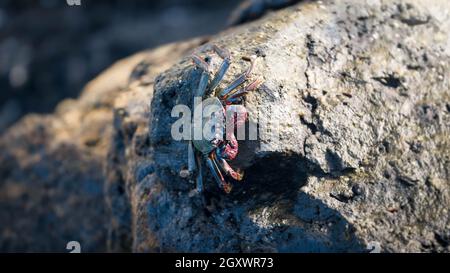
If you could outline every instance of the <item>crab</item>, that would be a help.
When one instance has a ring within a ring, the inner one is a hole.
[[[207,56],[203,58],[196,54],[192,55],[193,62],[202,72],[199,84],[197,89],[194,93],[194,97],[198,97],[202,98],[207,94],[218,94],[202,103],[203,110],[210,106],[215,106],[220,110],[215,112],[210,116],[202,118],[202,125],[209,121],[213,124],[218,124],[219,119],[224,120],[227,114],[233,115],[231,121],[224,126],[233,126],[232,130],[217,125],[212,127],[213,135],[212,139],[205,138],[202,134],[201,139],[194,139],[189,142],[188,151],[188,168],[190,173],[197,172],[196,183],[198,192],[203,192],[202,163],[202,159],[204,159],[214,178],[220,188],[226,193],[230,193],[233,185],[228,181],[228,177],[240,182],[243,178],[243,173],[238,170],[236,171],[230,166],[228,162],[234,160],[238,153],[238,142],[234,134],[234,128],[238,129],[245,125],[248,116],[247,112],[243,106],[238,104],[245,94],[258,88],[262,81],[257,79],[247,84],[247,82],[254,66],[254,57],[242,57],[243,60],[250,62],[248,69],[234,80],[224,89],[215,91],[229,68],[231,61],[231,56],[228,50],[223,49],[215,45],[210,45],[207,51],[213,51],[223,60],[218,71],[210,82],[210,77],[212,70],[210,65],[211,57]]]

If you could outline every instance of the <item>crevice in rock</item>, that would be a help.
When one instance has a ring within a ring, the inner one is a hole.
[[[349,195],[344,193],[337,193],[331,192],[330,194],[330,198],[331,197],[339,201],[339,202],[346,203],[350,202],[353,198],[354,197],[353,195]]]
[[[344,169],[343,163],[341,157],[334,152],[334,151],[327,149],[326,153],[325,154],[325,158],[332,172],[337,170],[341,170]]]
[[[434,234],[435,239],[442,247],[447,248],[450,244],[450,235],[438,234],[440,233],[436,232]]]
[[[398,4],[397,7],[398,13],[394,14],[391,18],[397,19],[401,22],[411,27],[426,24],[430,22],[431,18],[430,16],[419,12],[413,5],[408,3],[409,4]]]
[[[314,114],[316,111],[318,107],[318,102],[317,98],[314,97],[309,94],[308,95],[304,97],[304,101],[309,104],[311,105],[311,112]]]
[[[131,206],[128,195],[126,181],[123,168],[127,166],[127,160],[125,156],[126,142],[127,137],[132,137],[134,130],[130,136],[130,132],[125,132],[120,125],[122,115],[116,111],[114,120],[115,132],[112,136],[113,140],[109,149],[105,171],[105,176],[107,180],[105,184],[105,190],[107,194],[106,202],[111,221],[108,231],[107,246],[109,251],[114,251],[127,252],[131,251],[132,244],[131,225]]]
[[[307,34],[306,36],[306,40],[307,54],[306,59],[307,65],[304,73],[306,80],[306,88],[309,89],[311,88],[311,85],[308,72],[311,66],[310,56],[312,56],[315,54],[314,51],[315,42],[312,38],[311,34]]]
[[[379,82],[385,86],[396,89],[397,88],[401,86],[402,86],[402,82],[400,78],[392,74],[386,74],[388,75],[377,77],[372,77],[374,80]]]
[[[313,135],[318,131],[317,127],[314,123],[306,121],[304,117],[300,117],[300,122],[301,120],[302,124],[306,125],[309,130],[310,130]]]
[[[257,159],[249,168],[245,169],[245,176],[242,182],[235,182],[233,190],[228,196],[228,198],[244,202],[251,202],[258,205],[269,204],[277,200],[295,200],[297,196],[297,192],[306,182],[307,176],[306,161],[302,156],[295,154],[272,153]]]

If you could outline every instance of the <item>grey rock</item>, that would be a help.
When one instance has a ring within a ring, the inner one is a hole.
[[[232,51],[234,61],[245,55],[260,55],[253,75],[264,79],[263,88],[246,96],[245,105],[250,113],[250,122],[279,122],[279,141],[262,141],[271,137],[264,131],[257,142],[243,141],[235,165],[246,170],[246,177],[228,197],[220,193],[208,175],[207,190],[204,196],[189,194],[195,186],[177,174],[187,167],[187,144],[171,139],[169,125],[175,121],[169,116],[173,106],[179,103],[189,105],[200,74],[186,57],[157,78],[151,106],[150,147],[156,170],[146,181],[153,187],[158,184],[158,193],[148,195],[146,203],[150,220],[147,227],[158,240],[159,250],[196,251],[367,251],[369,243],[378,242],[382,251],[403,252],[430,251],[448,251],[446,238],[450,222],[448,210],[449,200],[449,114],[446,103],[449,96],[449,72],[448,15],[444,1],[434,1],[425,6],[419,1],[373,1],[363,4],[356,1],[323,1],[301,4],[267,16],[261,20],[229,31],[209,41]],[[228,82],[245,67],[238,60],[229,71]],[[206,46],[196,50],[202,54]]]

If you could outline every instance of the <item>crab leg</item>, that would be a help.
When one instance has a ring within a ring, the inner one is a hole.
[[[195,157],[195,152],[193,146],[192,141],[189,141],[188,146],[188,170],[190,174],[194,174],[192,173],[195,172],[196,168]]]
[[[232,185],[226,182],[217,164],[214,152],[207,156],[206,159],[207,163],[214,177],[220,188],[221,188],[227,193],[231,192]]]
[[[253,91],[261,85],[262,81],[259,79],[257,79],[245,87],[240,89],[239,91],[230,93],[223,97],[227,104],[235,102],[241,97],[248,93],[248,92]]]
[[[232,160],[237,156],[238,150],[238,143],[235,136],[234,137],[234,133],[227,134],[227,139],[226,144],[225,144],[220,147],[216,149],[216,153],[220,159]]]
[[[193,174],[196,170],[196,162],[198,167],[198,171],[196,181],[197,185],[197,189],[200,193],[203,189],[202,173],[201,164],[201,160],[199,160],[199,155],[194,151],[192,140],[190,140],[188,144],[188,169],[190,174]],[[209,79],[209,62],[205,61],[200,57],[196,55],[192,56],[194,62],[202,71],[202,72],[199,84],[194,96],[203,97],[206,92],[207,86]],[[194,101],[193,103],[193,110],[195,108]]]
[[[230,54],[227,50],[223,49],[220,48],[213,44],[213,48],[218,55],[223,59],[223,61],[219,69],[211,83],[210,90],[214,90],[218,85],[223,78],[229,67],[230,63]]]
[[[251,58],[247,57],[243,57],[243,59],[251,62],[250,66],[247,70],[246,72],[245,72],[239,76],[228,86],[220,93],[220,97],[223,98],[227,96],[228,94],[229,93],[234,90],[243,83],[244,83],[249,76],[254,66],[254,60]]]
[[[197,163],[198,169],[198,171],[196,179],[197,190],[200,194],[203,190],[203,184],[202,169],[201,156],[197,154],[195,157]]]
[[[211,172],[217,183],[220,188],[223,188],[223,184],[222,182],[224,179],[217,167],[213,161],[213,159],[209,156],[205,156],[207,164],[211,171]]]
[[[193,55],[192,57],[196,65],[201,69],[202,69],[202,72],[199,84],[197,89],[194,95],[194,97],[203,97],[206,92],[207,86],[209,79],[209,64],[201,59],[198,55]]]
[[[216,45],[212,45],[213,49],[220,57],[224,59],[228,59],[229,61],[230,57],[230,52],[228,50],[221,48]]]
[[[196,54],[193,54],[192,57],[193,60],[196,65],[204,71],[210,72],[209,71],[209,64],[201,57]]]

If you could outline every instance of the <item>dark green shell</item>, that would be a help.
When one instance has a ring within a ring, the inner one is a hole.
[[[204,135],[203,134],[203,128],[205,124],[209,124],[212,122],[216,123],[213,119],[212,115],[202,116],[202,122],[200,127],[202,131],[202,139],[200,140],[195,140],[194,135],[194,126],[192,126],[192,142],[195,148],[203,154],[209,154],[212,150],[216,148],[216,146],[213,142],[214,138],[210,139],[206,139]],[[214,97],[215,98],[210,98],[203,101],[202,106],[203,113],[205,113],[205,108],[211,106],[217,106],[220,110],[221,108],[219,115],[223,115],[223,107],[219,99]],[[212,128],[213,131],[216,128]]]

